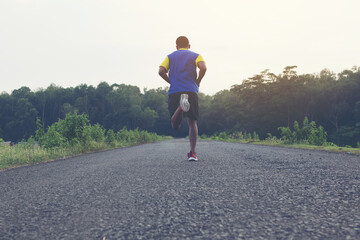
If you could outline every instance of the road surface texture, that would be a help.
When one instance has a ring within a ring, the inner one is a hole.
[[[244,144],[203,141],[198,142],[198,162],[188,162],[185,157],[189,148],[188,139],[173,140],[91,154],[30,166],[21,167],[0,172],[0,239],[216,239],[360,239],[360,157],[352,155]]]

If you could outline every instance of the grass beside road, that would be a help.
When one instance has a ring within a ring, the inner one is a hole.
[[[19,143],[14,146],[5,146],[2,139],[0,137],[0,170],[21,165],[31,164],[88,153],[104,150],[112,149],[164,140],[168,139],[171,137],[160,136],[156,134],[137,129],[133,130],[128,130],[124,128],[116,132],[111,129],[106,131],[103,127],[98,124],[93,125],[89,124],[88,116],[84,114],[80,115],[76,112],[67,114],[65,119],[61,119],[49,126],[45,132],[40,119],[37,119],[37,129],[34,137],[30,137],[26,142]]]
[[[252,144],[283,147],[292,148],[306,149],[313,150],[319,150],[331,152],[340,152],[352,154],[360,155],[360,148],[342,147],[337,146],[331,143],[327,145],[320,146],[305,144],[287,144],[283,141],[282,140],[275,137],[268,138],[264,140],[255,139],[257,140],[255,140],[250,137],[246,139],[243,138],[239,139],[229,138],[227,137],[223,138],[218,136],[206,137],[202,136],[204,137],[200,137],[200,139],[205,140],[212,140],[230,142],[234,142]]]
[[[263,145],[276,146],[292,148],[308,149],[313,150],[319,150],[331,152],[340,152],[354,154],[360,155],[360,148],[339,147],[337,146],[319,146],[304,144],[284,144],[276,143],[278,144],[270,143],[265,141],[262,141],[258,142],[251,142],[249,143]]]
[[[348,146],[342,147],[337,146],[333,143],[327,141],[327,134],[322,126],[317,126],[316,121],[309,121],[307,117],[305,117],[301,127],[297,121],[295,121],[292,129],[289,127],[279,127],[282,137],[278,138],[269,133],[268,132],[266,139],[262,140],[256,132],[248,133],[239,131],[229,132],[223,132],[217,133],[211,136],[201,135],[201,139],[246,143],[274,146],[307,149],[320,150],[332,152],[342,152],[360,155],[360,142],[357,142],[357,147]]]
[[[161,136],[152,133],[152,138],[150,138],[146,141],[140,139],[134,139],[131,141],[127,140],[121,141],[116,141],[110,144],[103,142],[97,142],[93,141],[85,146],[81,144],[76,144],[69,147],[43,148],[36,144],[30,143],[21,143],[14,146],[4,146],[0,145],[0,170],[6,169],[18,166],[38,163],[74,156],[81,154],[118,148],[165,140],[171,139],[171,137]],[[355,148],[332,146],[316,146],[305,144],[286,144],[282,141],[278,139],[256,140],[250,139],[246,140],[242,139],[231,139],[215,138],[201,137],[202,140],[211,140],[252,144],[274,146],[305,149],[329,151],[330,152],[342,152],[360,155],[360,148]]]
[[[112,149],[136,145],[148,143],[158,141],[164,140],[171,139],[171,137],[161,136],[155,134],[151,134],[151,137],[146,139],[146,141],[142,138],[120,141],[115,140],[110,144],[104,141],[100,142],[93,141],[85,145],[78,143],[67,147],[63,147],[45,148],[41,147],[37,144],[31,143],[23,143],[17,144],[13,146],[0,146],[0,170],[6,169],[18,166],[32,164],[49,161],[57,159],[62,159],[68,157],[75,156],[81,154]],[[150,133],[144,133],[144,134],[150,135]]]

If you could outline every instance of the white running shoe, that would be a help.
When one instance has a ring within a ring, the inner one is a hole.
[[[188,94],[181,94],[180,102],[180,106],[181,108],[184,112],[188,112],[190,108],[190,104],[188,100]]]

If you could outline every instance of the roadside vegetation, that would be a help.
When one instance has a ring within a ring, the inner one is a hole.
[[[204,134],[200,136],[200,139],[206,140],[210,140],[234,142],[257,144],[276,146],[290,147],[297,148],[321,150],[337,152],[343,152],[355,154],[360,154],[360,142],[357,143],[357,147],[348,146],[340,147],[333,143],[327,141],[327,134],[322,126],[317,126],[315,121],[310,122],[306,116],[301,127],[297,121],[294,122],[292,130],[290,127],[279,127],[278,129],[282,137],[278,138],[269,133],[268,133],[266,138],[261,140],[259,136],[256,132],[251,133],[235,132],[230,133],[228,132],[222,132],[209,136]]]
[[[188,127],[183,127],[175,132],[171,127],[167,108],[168,88],[148,89],[141,91],[138,87],[124,84],[110,84],[102,82],[95,86],[83,84],[75,87],[64,88],[53,84],[46,88],[34,91],[24,86],[9,93],[4,92],[0,93],[0,138],[8,142],[22,142],[11,147],[0,144],[0,168],[23,164],[32,163],[89,152],[149,142],[164,139],[160,135],[182,137],[188,136]],[[222,90],[211,96],[203,93],[198,94],[201,112],[198,124],[201,138],[223,141],[233,141],[307,148],[313,148],[358,153],[360,148],[360,67],[354,67],[336,74],[327,69],[315,74],[297,74],[295,66],[288,66],[278,75],[266,70],[244,80],[239,78],[239,83],[226,90]]]
[[[103,127],[98,124],[93,125],[89,124],[89,120],[86,114],[80,114],[74,113],[67,114],[65,118],[58,121],[48,127],[47,131],[43,131],[43,126],[39,118],[37,121],[37,129],[35,135],[30,137],[27,141],[23,141],[13,146],[5,146],[0,138],[0,169],[9,168],[15,166],[26,164],[30,164],[52,160],[76,155],[86,153],[147,143],[168,139],[169,137],[160,136],[155,133],[150,133],[139,129],[131,130],[124,128],[116,132],[111,129],[106,131]]]
[[[211,136],[220,132],[239,132],[256,133],[264,140],[269,132],[278,138],[282,137],[278,127],[282,126],[290,127],[294,121],[302,122],[306,116],[310,121],[316,121],[327,133],[327,140],[339,146],[349,145],[356,148],[360,138],[360,67],[354,67],[336,74],[327,69],[311,74],[298,74],[295,66],[287,66],[279,75],[266,70],[246,79],[238,79],[238,84],[234,85],[229,89],[220,90],[215,95],[198,94],[199,99],[200,117],[198,123],[200,134]],[[33,91],[25,86],[14,90],[9,94],[4,92],[0,93],[0,137],[7,141],[19,142],[23,139],[27,139],[34,134],[37,128],[36,121],[37,117],[41,119],[45,130],[59,119],[64,119],[67,114],[77,112],[88,116],[91,124],[99,124],[107,130],[112,129],[116,132],[125,127],[132,130],[137,128],[162,135],[184,137],[188,135],[188,130],[185,126],[174,132],[171,128],[167,106],[167,88],[145,89],[130,85],[102,82],[95,86],[83,84],[78,86],[66,88],[59,86],[51,85],[46,88]]]

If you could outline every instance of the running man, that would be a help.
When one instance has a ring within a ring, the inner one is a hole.
[[[171,118],[171,122],[172,128],[176,130],[180,128],[184,115],[187,116],[187,121],[189,128],[190,150],[188,154],[188,161],[198,161],[195,150],[198,136],[197,120],[199,116],[198,101],[198,93],[201,80],[202,80],[207,70],[206,65],[201,55],[189,50],[190,48],[189,40],[183,36],[179,36],[176,41],[176,48],[177,50],[167,56],[159,68],[159,74],[164,80],[170,84],[170,87],[168,93],[168,108]],[[197,75],[197,66],[199,69],[199,75]]]

